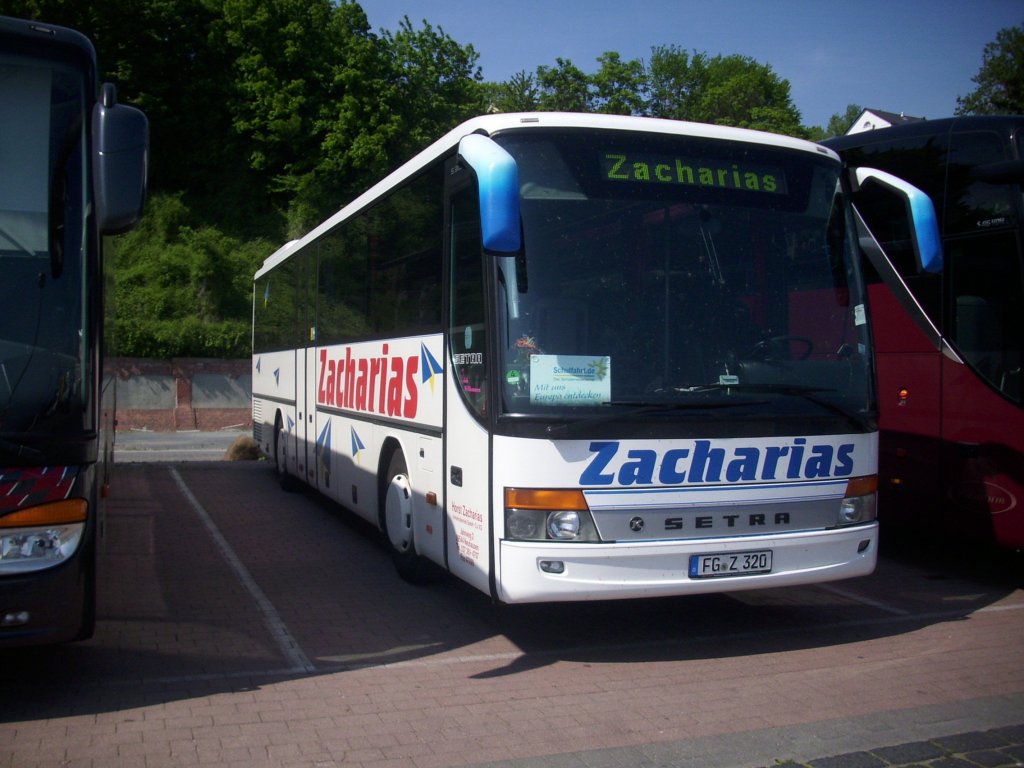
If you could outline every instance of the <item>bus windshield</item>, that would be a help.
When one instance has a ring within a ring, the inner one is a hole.
[[[823,419],[821,429],[835,428],[836,416],[867,430],[874,415],[870,349],[850,215],[839,185],[840,164],[830,156],[747,143],[614,131],[502,133],[494,139],[516,159],[519,175],[525,246],[517,256],[497,256],[496,296],[503,415],[534,415],[549,419],[582,419],[611,410],[639,409],[700,423],[703,431],[729,407],[729,419],[749,432],[753,419],[770,435],[772,417]]]
[[[66,435],[95,429],[87,402],[92,395],[88,370],[90,335],[86,331],[85,273],[87,192],[85,123],[86,109],[85,73],[79,68],[40,60],[0,54],[0,100],[9,105],[0,118],[0,305],[6,308],[0,317],[0,434],[39,433]]]

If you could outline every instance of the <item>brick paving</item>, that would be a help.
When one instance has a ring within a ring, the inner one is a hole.
[[[910,768],[914,766],[934,768],[1008,768],[1024,765],[1024,725],[1016,725],[985,731],[964,733],[923,741],[859,751],[802,762],[787,761],[773,764],[779,768]]]
[[[312,494],[283,495],[265,464],[201,464],[119,466],[102,561],[102,596],[97,636],[84,644],[4,653],[0,661],[0,766],[364,766],[368,768],[431,768],[439,766],[696,766],[851,768],[859,765],[998,766],[1020,763],[1024,706],[1024,593],[1013,564],[950,569],[942,559],[884,558],[875,576],[834,585],[683,599],[585,605],[501,607],[457,581],[414,588],[398,580],[372,530]]]
[[[763,731],[634,747],[599,750],[479,764],[470,768],[726,768],[730,766],[757,766],[769,768],[1008,768],[1024,764],[1024,726],[1014,725],[985,730],[935,736],[931,738],[810,758],[794,757],[757,761],[756,755],[771,754],[772,744],[778,747],[778,754],[820,749],[826,739],[820,738],[835,727],[844,731],[844,735],[835,735],[836,743],[847,745],[876,736],[893,726],[904,727],[912,732],[930,728],[941,735],[944,729],[971,718],[986,719],[986,710],[1006,710],[1004,702],[974,702],[956,710],[937,707],[926,708],[917,713],[932,723],[913,725],[910,712],[887,716],[884,725],[876,718],[856,718],[845,722],[771,729]]]

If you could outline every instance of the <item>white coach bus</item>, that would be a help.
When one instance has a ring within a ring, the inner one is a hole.
[[[867,169],[844,169],[834,152],[808,142],[763,133],[673,121],[597,115],[531,113],[482,116],[457,127],[305,236],[274,253],[254,276],[253,436],[275,464],[284,486],[303,481],[382,529],[400,574],[414,581],[435,564],[502,602],[631,598],[793,585],[866,575],[877,563],[877,427],[871,342],[858,255],[858,236],[870,238],[847,199],[853,185],[880,182],[907,200],[909,232],[921,250],[940,247],[929,199],[893,177]]]

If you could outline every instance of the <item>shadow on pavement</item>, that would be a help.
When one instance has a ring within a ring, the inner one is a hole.
[[[680,598],[549,605],[499,606],[468,586],[449,578],[417,588],[399,580],[375,530],[312,491],[283,494],[266,462],[210,462],[173,466],[211,518],[275,614],[271,618],[229,566],[224,553],[175,484],[171,465],[143,464],[119,468],[101,566],[101,596],[96,637],[81,644],[3,652],[0,722],[92,714],[223,692],[236,692],[292,679],[338,674],[380,666],[473,663],[466,670],[475,680],[511,676],[566,660],[588,664],[702,660],[808,650],[904,634],[935,623],[959,621],[1021,587],[1020,557],[1009,553],[962,551],[948,545],[887,541],[877,572],[870,577],[827,585]],[[283,650],[290,642],[311,665],[305,669]]]

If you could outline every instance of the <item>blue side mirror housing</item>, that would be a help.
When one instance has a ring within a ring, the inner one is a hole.
[[[514,159],[510,154],[491,139],[481,134],[471,134],[460,140],[459,155],[476,173],[478,186],[483,246],[486,250],[499,253],[518,253],[521,247],[520,206],[518,168]]]

